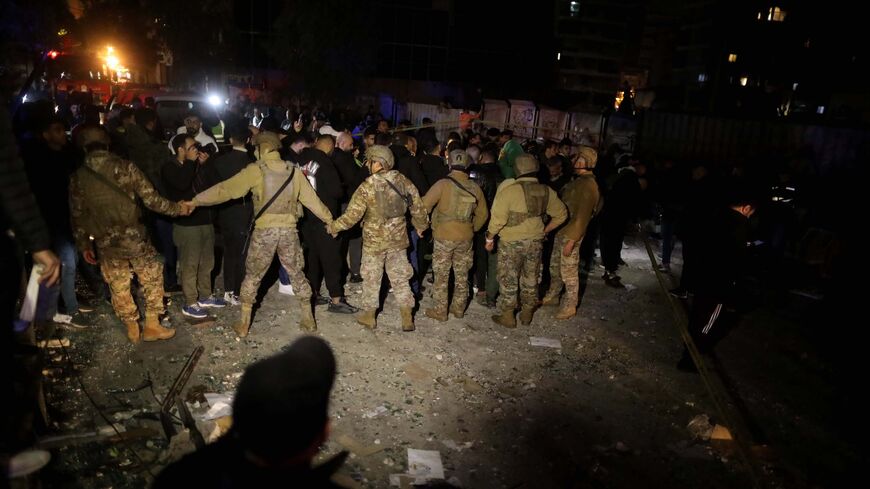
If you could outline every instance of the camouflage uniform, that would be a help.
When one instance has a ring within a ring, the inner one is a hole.
[[[564,284],[565,294],[562,303],[562,309],[556,318],[565,319],[574,315],[579,299],[579,281],[580,247],[588,225],[600,205],[600,196],[595,177],[590,171],[577,177],[563,188],[562,199],[569,211],[570,219],[557,233],[550,259],[550,287],[544,299],[544,305],[554,305],[558,303],[558,299]],[[563,249],[568,241],[574,241],[572,252],[567,256],[563,256]]]
[[[268,132],[259,134],[254,142],[260,153],[260,159],[251,164],[234,176],[196,195],[193,202],[198,206],[216,205],[252,193],[255,215],[277,193],[283,183],[293,174],[292,180],[256,222],[254,231],[251,236],[246,262],[245,277],[241,285],[240,298],[242,305],[241,322],[234,326],[239,336],[246,336],[250,325],[252,309],[261,280],[277,252],[281,264],[290,276],[302,313],[300,328],[310,331],[316,329],[310,301],[312,293],[310,285],[303,272],[304,261],[296,227],[297,220],[302,214],[301,205],[309,209],[318,218],[329,225],[332,221],[332,215],[300,170],[294,170],[291,164],[282,160],[277,150],[282,146],[276,136]]]
[[[524,324],[529,324],[537,302],[537,289],[540,278],[543,241],[547,230],[543,218],[547,214],[550,218],[549,229],[555,228],[567,219],[567,210],[554,191],[547,186],[539,183],[534,175],[538,169],[538,161],[530,155],[522,154],[515,159],[516,171],[520,178],[506,180],[499,186],[493,203],[487,234],[488,241],[499,235],[498,254],[498,278],[500,286],[498,304],[501,314],[492,317],[497,323],[510,327],[515,327],[514,311],[517,304],[517,285],[519,282],[522,307],[521,319]]]
[[[91,249],[91,235],[99,255],[102,274],[110,288],[114,310],[120,319],[125,322],[137,321],[139,316],[130,289],[131,274],[135,272],[144,290],[147,316],[156,317],[163,312],[163,266],[148,238],[136,197],[149,209],[158,213],[174,216],[181,212],[181,206],[161,197],[146,177],[134,164],[106,151],[89,152],[85,159],[84,165],[73,174],[70,184],[71,216],[76,244],[79,250],[83,252]]]
[[[463,317],[468,298],[468,274],[473,262],[473,241],[474,233],[481,229],[489,217],[485,197],[479,186],[462,171],[454,170],[447,177],[436,182],[422,199],[427,211],[434,211],[431,218],[435,243],[432,259],[434,278],[433,295],[434,307],[426,311],[426,315],[441,321],[447,320],[448,308],[448,286],[451,267],[455,278],[454,299],[450,311],[457,317]],[[463,169],[469,165],[468,155],[463,150],[453,150],[449,156],[451,167]]]
[[[414,273],[406,253],[409,243],[406,227],[406,212],[410,209],[413,227],[420,233],[428,229],[428,217],[418,192],[412,182],[395,170],[391,170],[393,161],[392,153],[384,146],[373,146],[367,153],[367,158],[372,158],[371,154],[376,154],[384,160],[389,159],[389,163],[384,165],[386,169],[368,177],[355,191],[343,215],[327,227],[328,232],[335,233],[349,229],[362,219],[363,247],[360,273],[363,279],[363,289],[360,303],[362,310],[372,314],[379,306],[379,295],[384,269],[389,277],[395,297],[401,308],[411,309],[416,303],[408,282]]]

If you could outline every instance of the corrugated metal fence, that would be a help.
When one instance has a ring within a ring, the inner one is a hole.
[[[752,161],[769,157],[785,157],[801,150],[811,152],[818,171],[823,173],[841,167],[850,167],[867,158],[870,139],[870,131],[863,129],[845,128],[804,124],[782,120],[750,120],[687,114],[647,111],[642,114],[638,131],[638,150],[651,157],[666,157],[684,161],[702,161],[714,164],[725,164],[740,161]]]

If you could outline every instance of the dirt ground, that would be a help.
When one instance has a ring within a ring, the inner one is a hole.
[[[687,425],[698,415],[708,415],[715,424],[719,419],[699,376],[675,370],[682,347],[669,306],[640,242],[630,241],[622,256],[628,264],[621,272],[626,289],[607,288],[597,265],[589,276],[577,318],[556,322],[553,307],[538,310],[531,325],[508,330],[490,321],[491,310],[472,302],[464,319],[439,323],[417,314],[417,332],[402,333],[395,300],[388,296],[374,333],[356,325],[351,316],[331,314],[317,307],[318,334],[329,342],[336,353],[339,371],[332,396],[333,435],[323,451],[327,456],[349,448],[352,453],[339,475],[348,487],[389,487],[389,475],[408,471],[407,448],[440,451],[446,480],[456,488],[523,488],[752,487],[751,480],[732,450],[695,437]],[[123,488],[147,487],[151,475],[191,446],[179,438],[167,444],[155,415],[159,408],[154,395],[162,398],[195,346],[206,348],[184,391],[195,417],[207,409],[196,393],[232,393],[246,365],[281,349],[300,335],[296,299],[279,294],[275,283],[266,294],[247,339],[237,339],[230,328],[239,308],[218,311],[214,327],[194,327],[182,321],[178,304],[171,307],[178,334],[172,341],[130,346],[107,304],[99,307],[97,325],[86,330],[61,333],[72,342],[67,352],[87,391],[110,418],[129,432],[143,426],[155,430],[153,435],[122,442],[101,441],[73,444],[52,450],[53,460],[40,476],[44,487]],[[761,295],[760,303],[717,348],[721,367],[759,443],[767,444],[769,453],[759,471],[764,487],[833,487],[846,466],[859,459],[854,447],[836,432],[833,403],[837,394],[827,380],[832,373],[800,326],[816,303],[812,298],[789,293],[773,299]],[[84,395],[62,350],[53,350],[46,389],[53,435],[84,433],[107,425]],[[106,389],[135,387],[150,377],[155,395],[147,388],[134,393],[108,394]],[[530,336],[559,340],[561,348],[530,345]],[[348,284],[348,298],[352,304],[360,286]],[[432,300],[427,295],[420,310]]]

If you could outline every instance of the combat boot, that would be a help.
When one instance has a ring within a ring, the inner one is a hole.
[[[499,324],[508,328],[516,328],[516,321],[513,309],[509,309],[501,312],[501,314],[491,316],[491,319],[498,324]]]
[[[244,302],[241,306],[241,314],[240,321],[233,325],[233,329],[237,335],[242,338],[246,337],[248,335],[251,324],[252,304],[244,304]]]
[[[312,309],[310,298],[300,298],[300,308],[301,316],[299,324],[300,329],[307,332],[315,332],[317,328]]]
[[[175,336],[176,330],[163,327],[160,323],[158,315],[154,314],[146,314],[142,337],[144,341],[149,342],[153,341],[169,339]]]
[[[356,318],[357,323],[366,327],[367,328],[372,330],[376,328],[376,310],[364,310],[357,315]]]
[[[559,306],[559,294],[557,293],[552,294],[548,292],[545,296],[542,301],[542,306]]]
[[[554,316],[555,319],[564,320],[570,319],[576,315],[576,307],[571,307],[565,306],[558,311]]]
[[[448,320],[448,314],[446,310],[438,308],[430,308],[425,310],[425,315],[430,318],[443,322]]]
[[[455,318],[460,319],[464,318],[464,313],[466,308],[466,304],[462,304],[455,302],[451,306],[449,311]]]
[[[523,306],[519,315],[521,324],[526,325],[530,325],[532,321],[533,316],[535,309],[533,306]]]
[[[130,321],[125,321],[124,323],[127,329],[127,336],[130,342],[134,344],[139,343],[140,339],[140,329],[139,324],[137,320]]]
[[[405,332],[410,332],[415,330],[415,327],[412,314],[412,307],[401,307],[400,309],[402,320],[402,330]],[[446,314],[445,319],[446,321]]]

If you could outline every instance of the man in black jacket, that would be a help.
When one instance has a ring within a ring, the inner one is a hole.
[[[417,140],[403,132],[397,132],[393,137],[392,143],[389,147],[394,156],[395,169],[414,184],[421,196],[426,194],[431,186],[424,173],[416,154]],[[411,283],[412,290],[416,297],[420,292],[420,283],[422,279],[419,266],[423,259],[420,244],[420,237],[409,222],[408,231],[410,245],[409,258],[414,274]]]
[[[727,192],[727,205],[718,207],[701,220],[696,221],[695,247],[692,266],[696,268],[697,278],[692,286],[694,295],[688,315],[688,330],[700,354],[709,353],[726,332],[723,324],[724,306],[734,299],[735,286],[739,278],[749,241],[748,219],[755,213],[758,202],[752,191],[741,182],[732,182]],[[697,371],[686,347],[678,364],[680,370],[692,372]]]
[[[341,278],[342,264],[342,238],[334,238],[327,233],[322,221],[306,209],[301,228],[306,249],[306,275],[314,293],[314,300],[317,305],[329,304],[328,312],[351,314],[358,310],[346,302]],[[314,147],[303,150],[300,156],[301,169],[321,200],[335,218],[341,215],[341,205],[344,194],[340,177],[334,163],[330,157],[334,149],[335,141],[332,135],[320,135],[317,139]],[[320,297],[318,293],[325,278],[331,300]]]
[[[312,467],[313,459],[329,436],[330,424],[328,410],[329,398],[336,371],[335,357],[327,343],[317,337],[306,336],[294,342],[287,350],[249,366],[242,377],[233,402],[233,425],[229,432],[215,442],[187,455],[164,469],[155,480],[153,489],[196,487],[235,489],[258,488],[262,489],[295,488],[328,489],[340,487],[329,480],[340,467],[347,455],[345,451],[316,467]]]
[[[239,293],[245,269],[245,253],[244,246],[253,214],[252,202],[249,195],[229,202],[217,207],[218,220],[223,240],[223,266],[224,300],[231,305],[239,305]],[[226,127],[225,136],[232,145],[232,150],[217,157],[213,164],[218,182],[227,180],[238,173],[254,161],[245,146],[250,136],[250,131],[244,126]]]
[[[62,261],[61,280],[60,287],[47,289],[48,302],[47,319],[52,318],[58,310],[58,298],[63,299],[64,313],[70,316],[71,324],[85,326],[90,322],[81,313],[91,311],[86,307],[80,308],[76,294],[75,285],[78,255],[72,235],[70,222],[69,189],[70,176],[75,170],[81,158],[78,152],[69,143],[66,136],[63,121],[53,116],[40,127],[38,136],[22,147],[22,156],[32,190],[51,235],[53,250]]]
[[[212,296],[211,275],[214,264],[214,252],[215,236],[210,208],[197,208],[188,216],[176,218],[173,225],[173,240],[178,249],[183,293],[185,302],[182,308],[183,315],[196,319],[203,319],[207,317],[206,308],[218,308],[227,306],[223,299]],[[206,164],[209,154],[200,151],[194,137],[187,134],[181,134],[174,136],[170,143],[176,157],[162,167],[162,175],[168,198],[174,201],[189,201],[198,193],[212,186],[216,181],[212,167]]]
[[[478,288],[478,302],[491,308],[495,307],[499,286],[497,278],[497,253],[489,253],[485,248],[486,241],[485,237],[486,231],[486,226],[475,235],[475,282]],[[485,149],[480,152],[479,162],[471,166],[469,170],[469,177],[482,188],[489,209],[492,205],[497,188],[503,180],[502,174],[497,164],[497,153],[491,149]]]
[[[332,157],[341,179],[345,194],[342,204],[342,214],[345,209],[350,198],[359,186],[368,176],[368,172],[364,166],[354,158],[353,149],[354,144],[353,137],[347,132],[343,132],[337,137],[335,150]],[[348,255],[349,259],[350,283],[362,283],[360,272],[362,249],[361,227],[357,225],[346,233],[343,242],[342,256]]]

